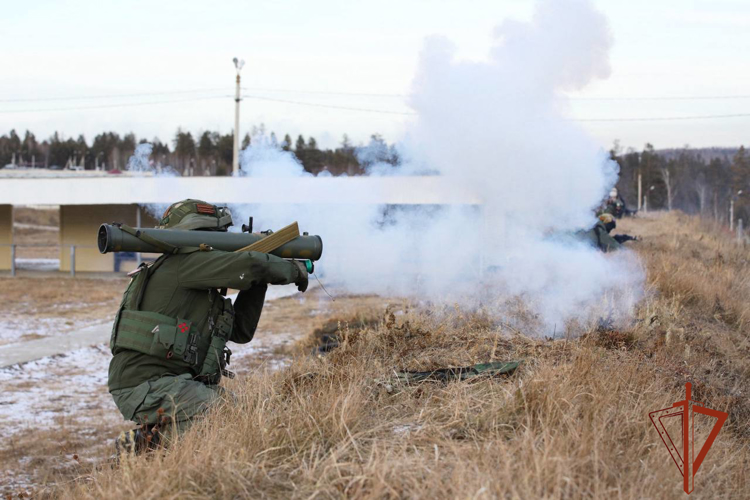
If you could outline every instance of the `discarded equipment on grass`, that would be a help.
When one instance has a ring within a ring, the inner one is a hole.
[[[401,371],[396,373],[396,381],[407,384],[428,381],[440,381],[445,382],[457,380],[465,380],[481,376],[511,375],[520,365],[522,361],[510,361],[508,362],[492,362],[476,364],[468,367],[448,368],[441,368],[429,371],[418,372],[408,371]]]

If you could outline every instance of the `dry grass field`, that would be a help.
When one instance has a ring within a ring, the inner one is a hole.
[[[622,231],[641,236],[643,241],[630,245],[639,254],[648,273],[647,290],[630,327],[621,330],[593,329],[574,339],[548,340],[531,338],[496,321],[482,311],[465,312],[448,307],[428,310],[401,303],[342,316],[342,345],[324,357],[308,356],[311,339],[307,339],[289,367],[274,372],[256,371],[227,384],[238,399],[217,407],[168,450],[125,459],[119,465],[105,464],[93,472],[82,467],[76,480],[36,492],[41,496],[65,498],[415,498],[684,498],[681,478],[650,422],[647,414],[685,398],[685,381],[693,383],[693,399],[730,415],[696,477],[693,498],[746,498],[750,487],[750,328],[750,271],[747,264],[750,253],[721,230],[684,215],[668,214],[621,221]],[[514,376],[457,382],[404,385],[393,380],[394,370],[461,366],[486,360],[524,360]],[[696,417],[696,443],[702,443],[713,422]]]

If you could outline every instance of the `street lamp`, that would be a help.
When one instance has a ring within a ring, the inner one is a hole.
[[[245,63],[244,59],[239,61],[236,57],[232,59],[236,70],[236,82],[235,105],[235,122],[234,133],[233,156],[233,175],[238,175],[239,171],[239,114],[241,97],[240,96],[240,72]]]

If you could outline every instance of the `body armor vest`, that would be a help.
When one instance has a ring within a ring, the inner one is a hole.
[[[223,374],[232,378],[233,374],[225,369],[229,363],[231,352],[225,345],[231,336],[234,323],[234,310],[231,300],[226,298],[216,289],[208,290],[210,305],[207,330],[202,332],[188,320],[149,311],[142,311],[140,307],[149,279],[170,255],[163,255],[151,265],[141,264],[132,276],[132,280],[125,292],[114,322],[110,342],[110,346],[113,356],[122,350],[131,350],[168,360],[180,369],[188,368],[196,374],[194,378],[210,385],[217,384]]]

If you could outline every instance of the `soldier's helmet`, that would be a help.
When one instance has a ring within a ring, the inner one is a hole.
[[[603,223],[608,232],[616,228],[616,223],[614,215],[610,213],[603,213],[598,216],[599,220]]]
[[[611,223],[615,220],[613,215],[610,213],[601,213],[598,218],[605,224]]]
[[[164,213],[157,227],[159,229],[200,230],[227,231],[228,227],[232,225],[232,218],[231,213],[228,208],[213,205],[201,200],[191,199],[187,199],[172,204]]]

